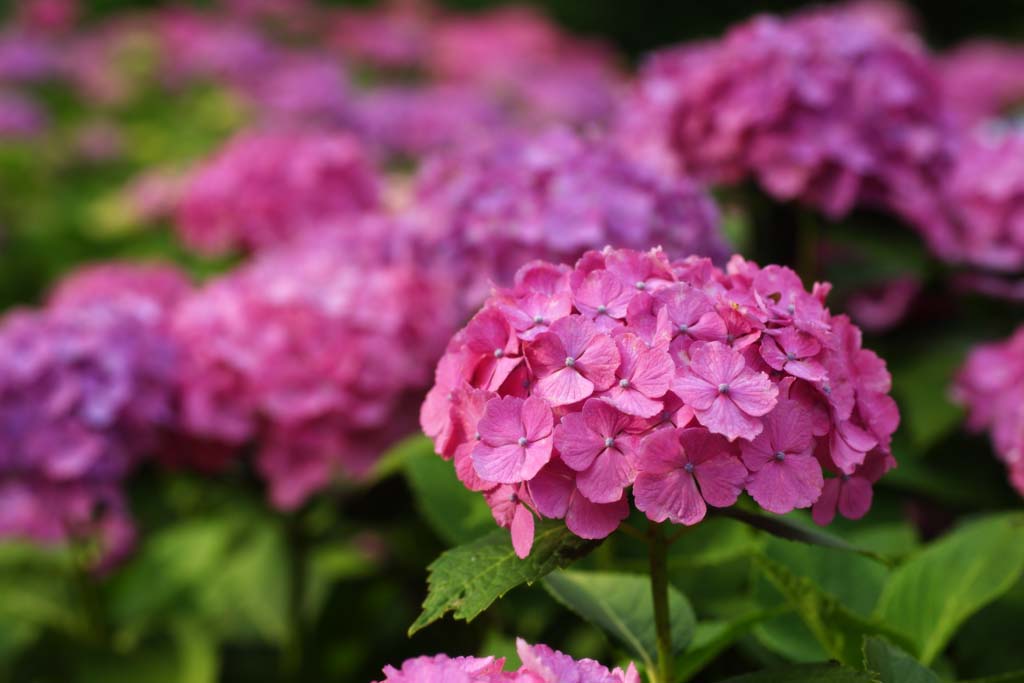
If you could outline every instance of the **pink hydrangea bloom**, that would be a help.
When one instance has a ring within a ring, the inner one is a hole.
[[[490,657],[450,657],[446,655],[426,656],[408,660],[397,669],[391,666],[384,667],[385,678],[378,683],[640,683],[640,675],[632,662],[624,672],[621,668],[609,669],[598,662],[588,659],[575,660],[571,657],[542,644],[530,645],[520,638],[516,640],[517,653],[523,665],[517,670],[506,671],[505,659]]]
[[[175,429],[175,396],[178,354],[167,328],[171,309],[188,289],[183,277],[165,268],[106,265],[77,273],[59,285],[47,310],[15,311],[0,319],[0,501],[0,534],[27,537],[53,543],[74,535],[98,535],[109,563],[129,550],[134,537],[126,501],[121,492],[121,482],[140,460],[156,453],[166,432]]]
[[[415,68],[420,65],[428,52],[432,20],[432,13],[429,4],[420,0],[391,0],[378,6],[367,8],[348,7],[338,11],[331,24],[329,43],[348,58],[377,68],[390,69],[404,69]]]
[[[379,182],[375,172],[357,141],[348,135],[269,131],[243,134],[227,144],[214,158],[193,173],[179,207],[177,226],[185,242],[194,248],[213,253],[236,249],[253,251],[287,242],[299,235],[319,230],[327,224],[369,212],[379,206]]]
[[[238,450],[247,445],[256,445],[256,465],[269,484],[271,500],[282,509],[298,506],[311,494],[327,485],[338,470],[353,477],[365,473],[382,449],[411,430],[402,407],[418,402],[430,378],[425,370],[439,356],[454,326],[450,291],[443,278],[403,261],[355,260],[346,245],[318,238],[268,252],[236,271],[211,282],[177,309],[173,329],[184,351],[182,418],[185,431],[194,437],[221,442]]]
[[[747,489],[758,504],[772,512],[783,514],[797,508],[806,508],[813,504],[821,494],[824,483],[821,466],[811,453],[814,445],[812,419],[807,414],[808,409],[796,400],[779,401],[775,410],[764,420],[765,430],[741,448],[743,462],[751,472]]]
[[[862,347],[860,332],[845,316],[832,316],[824,302],[830,287],[817,282],[809,293],[792,270],[778,266],[760,267],[735,255],[723,271],[704,256],[672,261],[660,248],[645,252],[609,248],[585,253],[572,268],[537,261],[521,267],[509,288],[496,288],[484,306],[452,340],[437,366],[434,385],[421,409],[421,425],[441,456],[453,459],[457,476],[469,489],[483,493],[499,525],[511,529],[515,551],[522,557],[529,553],[536,518],[564,519],[568,529],[582,538],[597,539],[610,535],[629,514],[630,487],[638,508],[653,520],[695,525],[713,507],[731,506],[745,489],[762,508],[779,514],[811,506],[827,493],[815,517],[824,522],[829,505],[850,518],[865,513],[871,499],[863,493],[894,463],[889,447],[899,419],[884,361]]]
[[[91,305],[116,305],[134,311],[140,318],[163,322],[170,313],[191,291],[191,286],[186,276],[176,268],[168,265],[123,262],[119,263],[103,263],[85,267],[71,273],[59,282],[49,297],[49,307],[73,309]]]
[[[748,470],[736,455],[735,447],[722,437],[699,428],[672,429],[667,428],[654,431],[644,440],[642,458],[643,470],[637,477],[634,487],[636,506],[654,521],[661,522],[668,519],[677,524],[694,525],[706,516],[706,505],[725,507],[733,505],[743,490],[749,475]]]
[[[680,168],[701,179],[717,183],[737,183],[752,177],[771,195],[781,200],[799,200],[837,218],[860,204],[902,212],[930,202],[938,179],[952,159],[950,121],[926,51],[910,34],[883,27],[869,16],[841,7],[835,10],[816,10],[784,18],[763,14],[729,30],[721,40],[680,46],[656,55],[641,74],[636,100],[624,107],[627,130],[655,130],[674,155]],[[664,167],[667,160],[647,143],[645,154]]]
[[[551,129],[537,136],[501,136],[426,160],[417,180],[413,207],[426,227],[424,238],[451,266],[467,291],[467,302],[475,308],[492,282],[507,286],[520,265],[535,258],[559,262],[574,260],[586,250],[607,245],[643,249],[661,245],[672,253],[699,253],[721,259],[725,254],[716,209],[707,194],[689,180],[665,178],[629,161],[609,143],[582,137],[564,129]],[[602,290],[613,285],[596,282],[589,284],[590,316],[600,303],[594,297],[613,297],[615,293]],[[620,299],[616,315],[623,316]]]
[[[1017,131],[999,132],[979,131],[964,142],[953,170],[947,179],[944,200],[918,224],[933,241],[951,242],[956,248],[940,253],[949,261],[967,263],[999,271],[1017,271],[1024,268],[1024,132]]]
[[[973,124],[1005,114],[1011,109],[1024,103],[1024,49],[1018,44],[1002,43],[984,40],[976,40],[961,45],[940,57],[937,66],[945,96],[964,124]]]
[[[601,123],[610,116],[621,77],[609,50],[602,45],[569,36],[553,23],[533,10],[522,6],[496,9],[472,15],[450,16],[439,22],[432,33],[425,67],[431,75],[441,81],[470,84],[504,101],[527,122],[536,123],[558,122],[576,125]]]
[[[1004,341],[979,345],[972,350],[957,377],[953,389],[953,396],[968,409],[968,427],[975,431],[988,430],[997,455],[1007,466],[1011,484],[1024,497],[1024,414],[1020,408],[1024,403],[1024,328],[1018,328],[1010,338]]]

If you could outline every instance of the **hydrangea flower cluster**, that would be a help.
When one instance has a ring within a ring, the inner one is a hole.
[[[268,483],[273,504],[291,509],[328,484],[337,470],[355,476],[365,473],[381,451],[416,426],[402,422],[429,383],[429,366],[439,356],[454,326],[449,288],[442,278],[410,265],[353,259],[345,246],[326,240],[308,240],[264,253],[232,273],[213,281],[177,309],[173,331],[184,352],[181,418],[183,431],[195,438],[239,449],[254,446],[257,468]]]
[[[326,223],[365,213],[380,206],[379,178],[356,139],[342,134],[284,131],[264,131],[243,134],[227,144],[215,157],[193,174],[181,200],[177,224],[181,237],[193,248],[214,253],[237,249],[253,251],[288,241],[303,233],[319,229]]]
[[[610,670],[598,662],[588,659],[575,660],[571,657],[542,644],[530,645],[521,639],[517,639],[516,647],[522,666],[516,671],[505,671],[505,658],[483,657],[450,657],[446,655],[426,656],[408,660],[397,669],[391,666],[384,667],[385,678],[382,683],[640,683],[640,675],[632,662],[625,671],[619,668]]]
[[[642,249],[660,245],[674,253],[696,253],[720,259],[727,254],[719,229],[718,213],[710,197],[696,184],[683,177],[667,178],[629,160],[608,142],[580,136],[564,128],[552,128],[536,136],[504,135],[426,160],[414,186],[414,204],[434,251],[448,257],[473,309],[480,303],[492,281],[504,286],[511,284],[516,268],[533,258],[567,263],[579,257],[584,251],[610,245]]]
[[[945,183],[945,202],[939,205],[944,211],[921,225],[931,231],[954,235],[957,246],[953,260],[1002,271],[1016,271],[1024,267],[1024,131],[990,132],[980,131],[964,142],[957,157],[956,164]]]
[[[82,534],[99,537],[108,562],[122,555],[132,546],[133,530],[119,484],[133,466],[158,447],[162,433],[174,425],[173,391],[175,386],[176,350],[166,330],[170,308],[189,290],[186,281],[176,271],[158,267],[110,265],[75,273],[58,287],[47,309],[13,311],[0,321],[0,535],[16,535],[51,543]]]
[[[436,370],[436,382],[421,410],[421,425],[441,456],[452,459],[461,482],[486,496],[498,524],[511,529],[515,552],[526,557],[532,545],[535,517],[564,519],[569,529],[582,538],[602,538],[613,532],[629,512],[628,489],[632,486],[635,503],[651,520],[693,525],[704,519],[707,507],[730,507],[745,489],[762,508],[777,514],[813,506],[816,521],[828,524],[836,512],[855,519],[866,513],[871,501],[871,484],[895,463],[889,450],[899,418],[884,361],[861,345],[860,331],[844,316],[832,316],[824,304],[830,285],[816,284],[809,294],[793,271],[776,265],[762,268],[735,255],[723,272],[707,258],[693,257],[673,262],[661,251],[606,250],[588,252],[571,268],[536,261],[521,268],[511,288],[497,289],[477,315],[454,337]]]
[[[685,171],[714,183],[736,183],[752,177],[771,195],[781,200],[799,200],[837,218],[861,204],[897,211],[911,211],[918,202],[929,202],[935,181],[950,160],[949,124],[938,82],[923,47],[908,33],[895,31],[864,15],[841,8],[835,11],[817,10],[783,18],[764,14],[733,28],[719,41],[684,45],[659,54],[641,71],[637,99],[626,108],[646,117],[650,128],[658,131]]]
[[[1020,495],[1024,497],[1024,327],[1021,327],[1008,340],[979,345],[971,351],[954,384],[952,396],[968,409],[968,427],[977,431],[988,430],[997,455],[1007,467],[1010,482]]]
[[[938,59],[937,68],[946,98],[963,122],[969,125],[1006,114],[1008,109],[1024,104],[1024,48],[1013,44],[981,40],[965,43]]]

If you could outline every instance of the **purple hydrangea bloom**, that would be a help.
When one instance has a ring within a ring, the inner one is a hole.
[[[139,460],[156,452],[165,433],[175,427],[174,395],[178,357],[166,325],[170,309],[188,288],[178,274],[166,269],[109,265],[75,274],[60,285],[47,310],[11,312],[0,320],[0,488],[0,533],[53,542],[84,534],[99,536],[108,561],[125,553],[134,539],[120,483]]]
[[[33,100],[26,96],[12,90],[0,90],[0,139],[7,138],[22,138],[31,137],[43,131],[47,126],[49,118],[44,110]]]
[[[518,268],[530,260],[572,261],[587,250],[607,245],[643,249],[661,245],[670,253],[698,253],[721,259],[726,251],[718,226],[718,215],[712,200],[698,185],[684,178],[667,178],[629,161],[610,143],[583,137],[558,127],[535,136],[511,135],[488,140],[427,159],[414,186],[413,210],[420,214],[428,233],[423,236],[450,263],[472,306],[479,302],[492,282],[507,286]]]
[[[720,40],[676,47],[654,56],[641,74],[636,101],[625,108],[646,117],[647,127],[657,131],[681,168],[702,179],[717,183],[736,183],[752,177],[771,195],[782,200],[799,200],[838,218],[859,204],[906,212],[932,199],[935,184],[950,161],[950,122],[934,70],[923,48],[909,33],[895,31],[844,7],[833,11],[817,10],[785,18],[763,14],[733,28]],[[647,145],[647,154],[664,163],[664,151],[661,157]],[[626,117],[633,130],[644,121],[631,120]]]

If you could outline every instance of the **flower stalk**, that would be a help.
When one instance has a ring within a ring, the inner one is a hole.
[[[667,550],[668,546],[662,524],[651,523],[648,530],[651,586],[657,639],[657,649],[658,659],[656,672],[650,672],[649,677],[652,683],[673,683],[674,671],[674,664],[668,594]]]

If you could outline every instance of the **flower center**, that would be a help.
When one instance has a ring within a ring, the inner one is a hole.
[[[725,383],[720,383],[718,386],[718,392],[721,394],[728,394],[730,390],[729,384]]]
[[[572,367],[576,364],[576,359],[570,356],[568,356],[565,360],[565,366],[568,367]]]
[[[533,321],[536,325],[540,325],[544,323],[544,319],[542,316],[538,315],[533,318]]]
[[[731,334],[727,334],[726,339],[727,343],[731,345],[735,340],[735,335],[730,333]]]
[[[480,433],[478,432],[476,432],[474,436],[475,440],[479,441],[482,437]]]
[[[688,324],[682,323],[678,325],[678,329],[680,333],[687,333],[689,329],[689,328]]]
[[[842,482],[846,482],[850,479],[850,475],[846,474],[842,474],[841,477],[840,476]]]
[[[789,303],[787,307],[787,312],[792,316],[795,312],[795,306],[793,303]]]
[[[830,385],[825,383],[822,387],[823,392],[827,395],[830,395],[832,390]]]
[[[786,357],[788,361],[795,361],[796,357],[795,353],[791,352],[786,352]]]
[[[598,314],[603,314],[607,313],[607,306],[606,306],[602,304],[598,306],[596,310],[597,310]]]
[[[646,287],[646,283],[643,281],[637,281],[635,284],[635,288],[638,290],[644,290]]]
[[[496,348],[493,353],[494,357],[497,358],[502,358],[504,354],[504,350],[500,348]]]
[[[694,471],[695,467],[693,463],[691,462],[687,462],[684,466],[684,470],[688,473],[692,473]]]
[[[527,446],[528,442],[528,440],[525,436],[521,436],[518,440],[518,445],[522,447],[523,447]]]
[[[619,387],[624,388],[629,388],[630,386],[630,380],[624,378],[619,380]]]
[[[774,457],[777,461],[782,462],[785,460],[785,453],[782,451],[777,451],[774,453]]]
[[[604,441],[605,447],[609,448],[615,445],[615,439],[612,437],[606,437]]]

